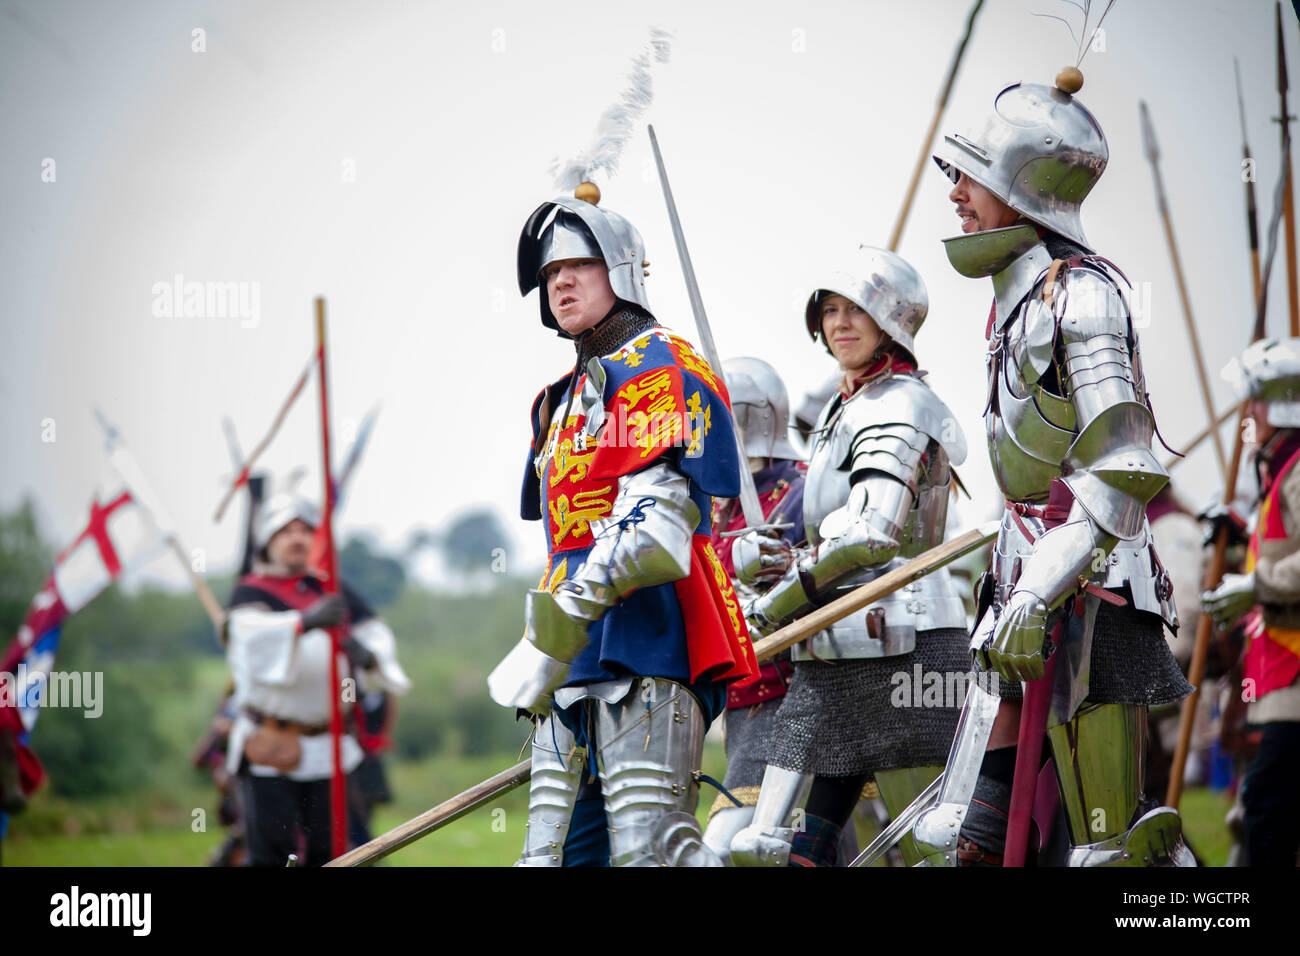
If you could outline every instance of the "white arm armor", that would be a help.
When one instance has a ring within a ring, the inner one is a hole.
[[[690,573],[692,537],[701,515],[690,497],[689,480],[663,462],[623,478],[609,518],[591,523],[595,541],[583,565],[553,592],[530,590],[526,605],[526,634],[488,678],[490,694],[499,705],[542,711],[548,696],[566,680],[569,666],[588,645],[587,625],[600,619],[610,607],[640,588],[664,584],[686,577]]]
[[[1067,523],[1041,535],[1015,589],[1039,596],[1049,608],[1055,608],[1080,589],[1079,576],[1096,573],[1120,539],[1131,540],[1144,533],[1146,504],[1168,482],[1168,476],[1150,449],[1155,422],[1146,401],[1140,373],[1130,347],[1130,323],[1127,309],[1112,280],[1088,268],[1074,268],[1067,273],[1056,303],[1061,386],[1075,413],[1078,431],[1064,459],[1064,481],[1075,498]]]
[[[761,630],[767,630],[801,615],[829,597],[837,585],[865,569],[888,563],[898,555],[902,531],[924,478],[929,483],[946,484],[949,471],[949,452],[964,460],[965,440],[946,406],[925,386],[910,379],[901,381],[879,400],[850,403],[845,409],[845,419],[837,427],[847,427],[851,434],[845,466],[852,484],[846,504],[825,516],[818,530],[822,540],[815,550],[804,555],[776,585],[750,605],[749,611]],[[928,448],[932,451],[928,466],[921,461]]]

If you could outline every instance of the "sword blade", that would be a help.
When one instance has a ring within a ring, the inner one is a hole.
[[[648,126],[649,134],[674,238],[696,324],[701,347],[708,362],[718,375],[722,375],[722,368],[702,300],[656,135],[652,126]],[[758,528],[764,526],[764,515],[761,508],[752,474],[749,469],[742,430],[732,414],[732,422],[740,463],[740,503],[748,528]]]
[[[942,772],[934,781],[859,854],[851,863],[852,867],[870,866],[905,836],[917,819],[936,799],[944,779]]]

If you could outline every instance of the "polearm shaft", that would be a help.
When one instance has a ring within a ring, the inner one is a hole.
[[[988,543],[996,536],[999,522],[993,521],[969,531],[932,549],[757,642],[754,649],[758,660],[763,661],[834,623]],[[358,866],[365,865],[442,827],[456,819],[527,782],[531,778],[530,761],[524,761],[400,825],[366,844],[332,860],[329,866]]]
[[[1289,158],[1284,168],[1284,205],[1290,337],[1300,336],[1300,298],[1297,291],[1297,267],[1296,228],[1292,172]],[[1277,54],[1277,83],[1280,105],[1279,120],[1283,155],[1289,157],[1290,153],[1289,125],[1292,118],[1288,112],[1288,78],[1280,2],[1275,5],[1275,15]]]
[[[1181,455],[1172,457],[1162,464],[1167,471],[1186,460],[1189,453],[1197,447],[1233,416],[1240,413],[1241,406],[1237,404],[1220,413],[1212,425],[1203,429],[1182,446]]]
[[[278,411],[267,434],[257,444],[245,460],[235,462],[236,475],[220,502],[214,515],[214,521],[220,521],[226,509],[240,487],[246,483],[250,475],[252,467],[274,438],[293,404],[305,388],[312,369],[317,363],[317,357],[314,352],[309,358],[285,401]]]
[[[1259,259],[1257,214],[1254,181],[1254,162],[1248,142],[1246,118],[1238,61],[1234,56],[1234,68],[1239,104],[1239,112],[1242,130],[1243,180],[1245,195],[1247,227],[1253,296],[1253,301],[1258,303],[1260,292],[1260,263]]]
[[[920,149],[902,205],[898,213],[888,244],[888,250],[897,251],[914,199],[920,178],[930,156],[932,144],[952,90],[959,67],[971,36],[974,22],[984,0],[975,0],[967,19],[964,32],[954,53],[945,82],[938,97],[933,115]]]
[[[333,535],[334,484],[332,478],[331,432],[329,412],[326,344],[325,305],[323,297],[316,297],[315,304],[319,389],[321,418],[323,491],[322,525],[325,542],[328,579],[323,583],[326,594],[341,594],[338,566],[338,557]],[[332,626],[329,630],[331,645],[329,687],[332,766],[330,793],[331,851],[334,857],[341,856],[347,849],[346,781],[342,767],[341,751],[343,724],[340,697],[339,658],[341,650],[341,628]]]
[[[699,336],[700,342],[705,358],[717,375],[722,376],[722,367],[702,300],[660,149],[653,127],[648,125],[649,134],[674,238]],[[740,465],[740,503],[748,528],[759,528],[765,524],[765,517],[759,501],[753,476],[749,469],[743,436],[739,425],[732,416],[734,434]]]
[[[799,619],[757,642],[754,649],[758,661],[771,658],[849,615],[868,606],[909,583],[927,575],[992,540],[997,534],[1000,522],[994,520],[939,545],[910,562],[883,575]]]
[[[1139,105],[1144,145],[1144,150],[1151,165],[1156,193],[1156,198],[1170,252],[1171,260],[1182,305],[1189,341],[1191,345],[1207,421],[1213,423],[1216,419],[1204,359],[1184,277],[1159,164],[1159,151],[1154,130],[1145,101],[1140,101]],[[1215,428],[1211,433],[1222,477],[1227,482],[1227,461],[1219,431]]]
[[[1180,716],[1179,735],[1171,768],[1171,773],[1165,801],[1167,805],[1177,808],[1181,798],[1194,718],[1205,670],[1209,639],[1213,625],[1211,617],[1203,611],[1199,616],[1192,658],[1189,666],[1188,679],[1194,688],[1191,695],[1184,700]],[[1284,141],[1281,171],[1274,198],[1274,207],[1269,226],[1269,245],[1263,268],[1251,342],[1257,341],[1264,336],[1269,282],[1278,244],[1278,228],[1283,215],[1285,190],[1290,164],[1290,139]],[[1220,583],[1223,573],[1228,533],[1226,528],[1221,528],[1216,537],[1210,562],[1203,580],[1203,590],[1212,590]],[[1223,503],[1229,505],[1236,498],[1236,481],[1244,446],[1244,422],[1246,406],[1244,402],[1233,453],[1233,466],[1225,483]]]
[[[525,760],[409,820],[368,843],[349,851],[326,864],[331,867],[353,867],[371,863],[451,823],[465,815],[526,783],[531,777],[530,760]]]

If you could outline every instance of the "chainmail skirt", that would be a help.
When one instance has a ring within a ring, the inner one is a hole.
[[[954,738],[964,694],[964,676],[971,671],[968,634],[961,627],[918,632],[916,648],[907,654],[883,658],[796,662],[794,675],[779,710],[772,733],[768,762],[784,769],[827,776],[846,776],[914,766],[943,766]],[[943,689],[931,694],[922,691],[937,684]]]
[[[767,762],[770,736],[783,700],[783,696],[758,703],[751,707],[742,707],[726,710],[724,720],[725,749],[727,762],[724,786],[745,804],[756,804],[757,790],[761,785]]]

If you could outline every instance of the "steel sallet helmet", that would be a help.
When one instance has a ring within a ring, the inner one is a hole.
[[[319,526],[320,520],[319,510],[314,503],[302,496],[290,493],[281,493],[273,496],[263,503],[259,511],[255,527],[254,541],[258,550],[264,549],[275,535],[295,520],[301,520],[314,529]]]
[[[787,389],[778,373],[770,364],[753,357],[738,357],[723,361],[723,371],[731,401],[732,413],[743,434],[746,455],[754,458],[803,459],[788,439],[789,401]]]
[[[894,343],[907,351],[915,365],[915,347],[914,338],[924,321],[928,310],[928,293],[919,273],[905,260],[891,251],[863,245],[848,266],[831,274],[826,282],[810,295],[805,310],[806,329],[815,341],[821,333],[820,302],[828,292],[841,295],[865,310]]]
[[[1267,423],[1278,428],[1300,428],[1300,338],[1276,339],[1269,338],[1252,344],[1238,358],[1234,358],[1223,371],[1223,376],[1230,381],[1240,398],[1257,400],[1266,404]]]
[[[539,206],[529,217],[520,236],[517,254],[517,268],[520,291],[523,296],[541,285],[540,310],[542,323],[549,328],[562,331],[551,311],[540,273],[550,263],[566,259],[581,258],[602,259],[607,266],[610,284],[616,298],[650,311],[645,288],[646,260],[643,240],[634,226],[619,214],[598,206],[599,189],[585,182],[575,192],[576,196],[588,196],[593,198],[558,197]]]
[[[955,184],[963,172],[1025,218],[1059,234],[1090,252],[1094,251],[1082,229],[1079,208],[1104,171],[1109,157],[1105,136],[1092,113],[1060,86],[1076,91],[1083,80],[1074,70],[1078,85],[1064,81],[1066,70],[1057,79],[1058,87],[1019,83],[1006,87],[996,96],[992,112],[986,117],[983,127],[968,135],[954,133],[946,136],[932,157]],[[950,258],[962,256],[963,235],[947,241]]]

